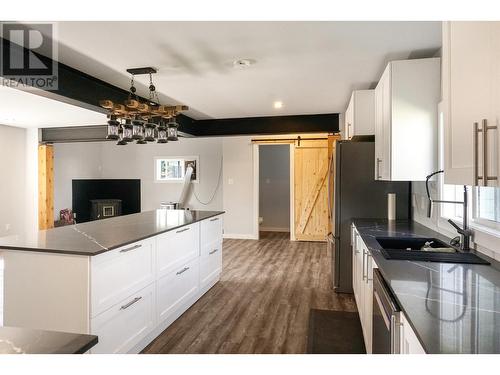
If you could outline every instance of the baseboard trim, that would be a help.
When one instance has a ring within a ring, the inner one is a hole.
[[[257,240],[258,238],[251,234],[238,234],[224,233],[223,238],[226,239],[244,239]]]
[[[284,228],[274,227],[260,227],[259,229],[260,231],[269,232],[290,232],[290,228],[288,227]]]

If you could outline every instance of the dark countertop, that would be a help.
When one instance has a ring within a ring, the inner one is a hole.
[[[172,210],[159,209],[155,210],[112,218],[28,233],[0,238],[0,249],[18,250],[44,252],[92,256],[141,240],[225,213],[221,211]]]
[[[448,243],[448,238],[420,224],[407,221],[397,221],[389,225],[388,220],[364,219],[355,219],[353,221],[361,237],[371,253],[379,269],[413,328],[423,347],[429,353],[500,353],[500,263],[482,254],[476,253],[491,262],[491,266],[479,265],[386,260],[380,252],[381,247],[376,240],[376,236],[397,237],[405,236],[438,238]]]
[[[81,354],[86,352],[98,343],[98,337],[94,335],[79,334],[62,332],[51,331],[14,327],[0,327],[0,354]]]

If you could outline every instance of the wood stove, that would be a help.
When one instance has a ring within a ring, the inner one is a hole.
[[[118,199],[94,199],[90,201],[91,203],[91,220],[97,220],[104,219],[112,217],[119,216],[122,214],[122,200]]]

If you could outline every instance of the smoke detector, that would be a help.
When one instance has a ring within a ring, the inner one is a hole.
[[[245,58],[244,59],[240,59],[233,61],[233,67],[236,68],[247,68],[255,64],[257,60]]]

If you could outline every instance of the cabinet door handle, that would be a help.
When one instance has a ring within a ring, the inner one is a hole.
[[[124,310],[126,309],[137,302],[142,299],[142,295],[141,297],[137,297],[133,299],[133,300],[126,304],[120,307],[120,310]]]
[[[380,171],[380,164],[382,161],[382,159],[378,158],[376,160],[376,174],[377,178],[376,178],[377,180],[381,178]]]
[[[481,130],[479,128],[479,124],[476,122],[474,122],[473,127],[473,165],[474,181],[474,185],[477,186],[479,185],[479,179],[484,179],[478,175],[478,161],[479,157],[478,152],[478,134]]]
[[[189,227],[176,231],[176,233],[181,233],[189,230],[191,228]]]
[[[131,251],[139,248],[143,246],[140,244],[137,245],[131,246],[131,247],[120,250],[120,253],[123,253]]]
[[[497,129],[497,126],[488,126],[487,118],[482,120],[483,140],[483,186],[488,186],[488,181],[491,180],[497,180],[497,176],[488,176],[488,130],[492,130]]]
[[[367,255],[366,264],[366,283],[368,283],[374,279],[370,278],[369,277],[369,272],[370,262],[371,256],[369,252],[367,250],[366,255]]]
[[[184,267],[184,268],[176,273],[176,275],[179,275],[187,271],[188,269],[189,271],[189,267]]]
[[[365,274],[365,257],[366,253],[365,249],[363,249],[362,260],[362,278],[364,281],[366,277]]]
[[[217,221],[220,219],[217,217],[215,218],[210,219],[211,222]]]
[[[218,250],[219,249],[215,249],[211,251],[210,250],[209,255],[211,255],[217,252]]]

